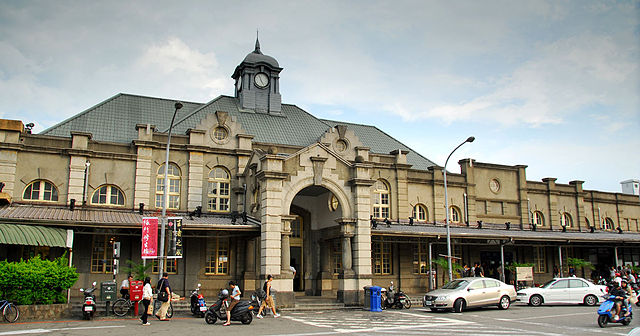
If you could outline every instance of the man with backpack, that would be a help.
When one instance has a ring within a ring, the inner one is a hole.
[[[264,291],[266,297],[264,298],[260,307],[257,315],[256,316],[257,318],[262,319],[263,317],[261,314],[264,308],[267,307],[271,308],[275,318],[279,317],[280,315],[276,313],[276,311],[271,293],[271,283],[273,279],[272,275],[267,275],[267,279],[264,284],[263,287],[263,293]]]

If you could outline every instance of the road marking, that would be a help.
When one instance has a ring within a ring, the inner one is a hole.
[[[588,332],[594,332],[610,334],[623,335],[627,335],[627,333],[615,333],[610,330],[605,330],[601,328],[598,329],[594,328],[594,329],[579,327],[571,327],[572,330],[577,330],[575,329],[582,330]],[[530,322],[517,320],[513,320],[495,319],[497,320],[508,321],[526,324],[541,326],[545,327],[554,328],[556,329],[560,327],[557,325],[546,323],[534,322]]]
[[[546,319],[550,318],[554,319],[560,317],[570,316],[585,315],[591,315],[595,314],[592,312],[588,312],[590,313],[584,313],[564,314],[555,315],[541,316],[537,316],[521,318],[511,319],[495,318],[496,320],[505,321],[518,321],[530,319]]]
[[[95,329],[116,328],[126,327],[124,326],[94,326],[92,327],[76,327],[62,328],[40,329],[35,329],[21,330],[4,332],[0,332],[0,335],[11,335],[32,334],[37,334],[48,333],[56,331],[77,330]]]

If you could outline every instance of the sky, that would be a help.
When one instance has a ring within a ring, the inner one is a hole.
[[[280,87],[283,103],[294,104],[320,118],[374,125],[442,167],[450,152],[470,135],[477,139],[454,152],[447,167],[450,172],[459,172],[458,159],[472,158],[479,162],[509,165],[527,165],[527,179],[536,181],[554,176],[559,184],[582,179],[585,189],[621,192],[620,181],[640,178],[640,1],[249,1],[7,1],[0,1],[0,118],[35,123],[34,132],[39,132],[120,93],[125,93],[204,103],[222,95],[234,95],[233,70],[254,47],[257,29],[263,53],[275,57],[281,65]]]

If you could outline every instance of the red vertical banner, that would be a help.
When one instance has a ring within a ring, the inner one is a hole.
[[[151,258],[155,258],[157,255],[157,243],[158,217],[143,217],[142,228],[142,240],[141,257],[142,259]]]

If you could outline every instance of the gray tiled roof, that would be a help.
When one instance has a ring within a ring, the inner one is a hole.
[[[178,113],[173,131],[177,134],[185,134],[188,129],[195,128],[206,115],[219,111],[224,111],[235,117],[241,124],[245,131],[254,136],[253,142],[259,142],[298,146],[308,146],[318,141],[327,130],[338,124],[344,124],[356,134],[365,146],[370,147],[372,152],[385,154],[398,149],[409,150],[407,161],[416,169],[427,169],[435,164],[384,132],[373,126],[319,119],[294,105],[282,104],[282,116],[277,116],[240,110],[237,99],[229,96],[221,96],[205,104],[190,102],[183,102],[184,106]],[[151,124],[157,126],[157,131],[167,132],[174,110],[174,100],[140,96],[127,94],[119,94],[87,110],[41,132],[40,134],[69,137],[72,130],[92,133],[94,140],[99,141],[128,143],[137,138],[135,124]]]
[[[40,134],[67,137],[71,137],[70,131],[79,131],[92,133],[92,139],[99,141],[118,142],[128,143],[137,138],[136,124],[153,124],[159,129],[168,129],[175,109],[174,104],[176,100],[165,99],[124,94],[118,94],[88,109],[41,132]],[[183,108],[179,110],[175,120],[179,120],[203,104],[188,102],[183,102]]]

